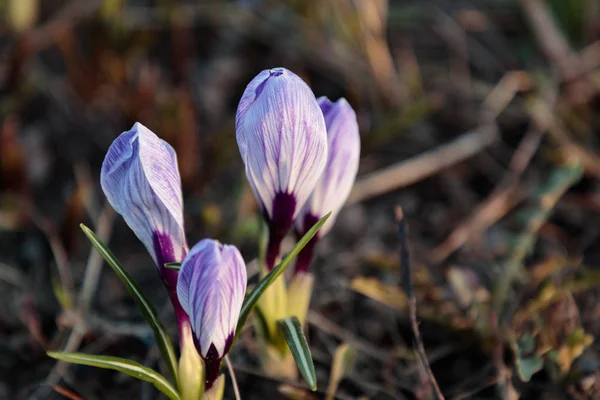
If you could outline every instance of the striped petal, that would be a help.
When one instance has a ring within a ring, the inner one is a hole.
[[[170,145],[140,123],[136,123],[132,129],[121,134],[111,145],[103,163],[101,171],[101,186],[108,200],[115,210],[122,215],[128,225],[144,245],[162,272],[164,263],[182,261],[187,251],[187,244],[184,231],[181,185],[176,153]]]
[[[241,155],[245,165],[247,178],[270,224],[277,224],[280,231],[288,231],[291,227],[294,219],[314,188],[317,181],[321,175],[327,159],[327,141],[325,124],[323,115],[311,90],[301,78],[283,67],[263,71],[249,83],[239,103],[236,118],[236,136]]]
[[[246,266],[240,253],[235,246],[221,244],[217,241],[205,238],[192,248],[182,264],[177,285],[177,293],[180,303],[190,319],[191,325],[197,340],[197,344],[200,354],[207,362],[207,369],[226,354],[232,343],[246,289]]]
[[[349,195],[355,180],[358,169],[360,153],[360,136],[355,112],[347,101],[343,98],[334,103],[325,97],[319,97],[318,103],[323,113],[327,128],[327,135],[329,150],[326,167],[315,188],[296,220],[296,229],[302,235],[308,231],[315,222],[332,210],[332,215],[319,231],[320,238],[331,229],[336,217]]]

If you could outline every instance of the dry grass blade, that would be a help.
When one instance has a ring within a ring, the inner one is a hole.
[[[98,283],[103,260],[96,250],[92,247],[89,255],[83,282],[81,291],[79,297],[79,308],[77,312],[72,314],[75,318],[75,323],[63,348],[62,351],[67,352],[73,352],[77,350],[83,339],[87,330],[85,319],[82,317],[87,312]],[[107,202],[96,224],[102,240],[107,241],[111,235],[114,218],[114,212]],[[46,384],[51,386],[55,385],[66,371],[67,363],[63,361],[58,361],[49,374],[46,379]]]
[[[537,234],[541,228],[550,216],[556,204],[566,191],[580,179],[582,175],[582,169],[579,162],[575,161],[555,169],[544,184],[539,190],[537,197],[537,203],[535,207],[525,210],[526,226],[523,232],[519,235],[512,253],[506,263],[502,275],[500,276],[494,289],[494,298],[493,296],[494,308],[499,312],[503,312],[502,308],[507,300],[510,287],[513,282],[522,268],[524,260],[534,246]]]
[[[416,300],[413,289],[412,284],[410,257],[408,246],[407,227],[401,207],[397,206],[395,214],[397,223],[398,223],[398,237],[400,249],[400,259],[402,271],[402,278],[404,286],[408,299],[408,308],[410,321],[417,350],[436,396],[440,400],[444,400],[444,397],[434,376],[427,358],[424,346],[418,326],[416,307]]]
[[[480,152],[495,143],[498,138],[498,131],[495,124],[489,124],[477,128],[462,135],[451,142],[427,152],[370,174],[357,181],[346,204],[353,204],[412,184],[428,177],[452,165],[462,161]]]
[[[341,381],[350,371],[353,368],[356,356],[356,350],[346,343],[344,343],[337,347],[335,352],[331,368],[330,379],[327,389],[327,393],[326,400],[332,400],[335,398],[336,392]]]
[[[92,248],[89,255],[79,299],[79,305],[81,313],[86,313],[88,310],[97,287],[101,271],[102,271],[103,260],[99,252]],[[98,235],[105,243],[109,239],[112,229],[115,214],[111,206],[107,203],[106,203],[98,219],[97,226]]]
[[[571,51],[566,40],[556,25],[549,9],[546,3],[541,0],[523,0],[522,3],[525,13],[529,20],[537,40],[548,58],[553,62],[559,62],[563,60],[569,55]]]
[[[338,325],[321,314],[313,310],[309,310],[307,317],[307,322],[322,331],[335,337],[336,338],[349,344],[358,351],[381,362],[386,363],[396,357],[400,358],[400,357],[388,351],[381,349],[362,339],[357,337],[351,332]]]
[[[60,289],[64,300],[63,305],[69,308],[73,306],[74,290],[74,285],[69,258],[63,242],[60,237],[55,226],[52,221],[39,213],[36,209],[30,209],[30,219],[43,231],[47,238],[55,261],[58,272],[58,276],[60,281]]]
[[[519,178],[531,161],[539,146],[543,134],[536,130],[531,130],[520,143],[511,160],[509,171],[488,197],[478,206],[471,216],[457,226],[444,242],[437,246],[432,252],[432,262],[439,263],[443,261],[454,252],[474,237],[478,237],[493,224],[502,218],[524,198],[525,193],[519,186]]]
[[[566,153],[570,154],[574,158],[579,160],[586,172],[600,180],[600,157],[596,154],[586,149],[574,141],[569,135],[563,124],[559,119],[554,116],[553,103],[540,98],[533,99],[533,105],[531,108],[531,114],[533,119],[538,126],[547,127],[550,137],[560,145],[564,147]],[[554,97],[555,93],[550,93],[547,97]]]
[[[58,385],[57,385],[53,388],[55,392],[56,392],[68,399],[73,400],[82,400],[84,399],[71,391]]]
[[[236,377],[234,369],[231,363],[228,355],[226,355],[225,358],[225,362],[229,372],[232,382],[235,398],[237,400],[241,400],[241,396]]]

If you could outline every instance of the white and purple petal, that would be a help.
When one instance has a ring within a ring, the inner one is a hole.
[[[289,230],[298,212],[312,191],[325,166],[327,155],[327,141],[325,124],[323,115],[311,90],[301,78],[285,68],[277,68],[263,71],[249,83],[240,101],[236,116],[236,136],[241,155],[245,165],[247,178],[269,222],[280,226],[279,230]]]
[[[164,263],[182,261],[187,251],[187,244],[184,231],[182,191],[176,153],[170,145],[140,123],[135,123],[132,129],[121,134],[111,145],[103,163],[101,171],[101,186],[108,200],[115,210],[122,215],[128,225],[144,245],[162,272]]]
[[[336,217],[349,195],[355,180],[358,169],[360,153],[360,137],[356,114],[348,102],[343,98],[334,103],[326,97],[319,97],[318,103],[323,113],[327,128],[327,135],[329,150],[328,160],[324,171],[311,195],[302,209],[296,220],[296,230],[302,235],[308,231],[312,226],[316,222],[330,211],[333,213],[317,234],[321,237],[331,229]]]
[[[214,361],[219,361],[228,351],[232,343],[246,289],[247,279],[246,266],[240,253],[235,246],[222,244],[217,241],[205,238],[192,248],[182,264],[177,285],[177,293],[180,303],[190,319],[191,325],[197,340],[198,352],[206,360],[208,370]]]

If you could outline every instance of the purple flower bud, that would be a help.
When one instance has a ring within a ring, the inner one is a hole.
[[[115,210],[122,215],[128,225],[145,246],[161,270],[164,263],[182,261],[187,251],[183,220],[183,207],[180,178],[176,153],[170,145],[140,123],[135,123],[132,129],[121,134],[111,145],[103,163],[101,171],[101,186],[108,200]]]
[[[272,268],[279,251],[280,242],[292,226],[294,219],[314,188],[317,181],[321,175],[327,159],[327,137],[323,115],[311,90],[298,76],[283,67],[263,71],[249,83],[239,103],[236,118],[236,136],[241,155],[245,165],[246,175],[270,227],[270,241],[267,257],[267,267]]]
[[[125,132],[116,138],[109,148],[101,169],[101,184],[108,201],[117,212],[122,215],[128,225],[144,245],[153,258],[158,267],[161,276],[171,296],[179,322],[182,322],[182,313],[175,295],[175,289],[178,272],[164,268],[165,263],[182,261],[188,249],[184,231],[181,184],[176,154],[172,147],[140,123],[135,123],[131,130]]]
[[[297,233],[301,238],[316,222],[331,210],[332,214],[317,234],[298,257],[296,270],[306,270],[310,261],[312,249],[316,241],[330,230],[338,214],[349,195],[357,174],[360,154],[360,136],[355,112],[347,101],[343,98],[334,103],[325,97],[319,97],[318,102],[325,118],[329,151],[326,167],[314,190],[297,217],[295,225]]]
[[[192,329],[194,333],[198,351],[205,362],[207,390],[217,377],[221,360],[227,353],[232,343],[246,289],[247,276],[245,263],[238,249],[234,246],[221,244],[217,241],[205,238],[192,248],[182,264],[177,285],[177,293],[180,303],[189,317]]]

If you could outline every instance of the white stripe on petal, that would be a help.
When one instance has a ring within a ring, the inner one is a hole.
[[[278,193],[288,193],[293,195],[296,201],[295,216],[312,191],[323,170],[327,157],[327,139],[324,119],[314,96],[308,85],[296,75],[284,68],[276,68],[263,71],[248,85],[240,101],[236,116],[236,137],[245,166],[248,180],[258,200],[269,217],[273,216],[273,200]]]
[[[183,224],[183,207],[180,178],[175,151],[168,143],[159,138],[151,131],[140,123],[136,123],[132,129],[121,134],[110,146],[101,169],[101,186],[108,200],[115,210],[122,215],[128,225],[144,245],[161,268],[161,263],[181,261],[187,250]]]
[[[220,358],[228,351],[234,335],[246,289],[247,279],[245,262],[235,246],[221,244],[217,241],[205,238],[192,248],[182,264],[177,285],[177,294],[180,302],[190,319],[192,327],[198,341],[202,357],[206,358],[209,349],[213,344]]]

